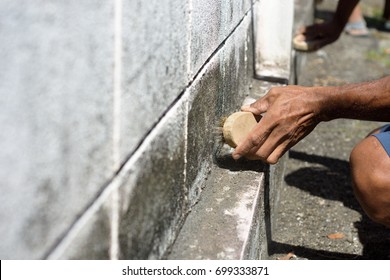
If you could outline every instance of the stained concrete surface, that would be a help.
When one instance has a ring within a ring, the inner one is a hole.
[[[244,161],[236,163],[227,158],[222,160],[228,165],[214,166],[209,175],[200,201],[192,209],[170,253],[169,259],[252,259],[263,258],[266,254],[266,242],[262,242],[265,238],[264,217],[260,214],[263,212],[264,202],[261,195],[264,191],[264,165],[260,163]]]
[[[291,149],[287,163],[283,186],[281,190],[279,206],[276,210],[273,231],[268,244],[270,259],[276,259],[291,252],[295,254],[295,259],[390,259],[390,230],[373,222],[366,216],[353,195],[348,160],[351,149],[373,129],[382,123],[347,120],[337,120],[331,122],[320,124],[313,133]],[[343,34],[338,41],[315,52],[307,55],[307,61],[298,78],[299,85],[335,85],[376,79],[390,74],[390,33],[381,30],[381,21],[374,16],[380,11],[384,1],[362,1],[364,12],[371,32],[368,37],[358,38]],[[324,1],[316,8],[316,18],[328,18],[335,9],[336,1]],[[341,233],[342,238],[336,239],[328,238],[328,234]]]

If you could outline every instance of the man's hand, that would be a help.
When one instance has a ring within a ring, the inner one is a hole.
[[[320,121],[319,117],[320,111],[321,97],[315,93],[315,88],[311,88],[298,86],[287,86],[283,87],[274,87],[264,96],[249,106],[242,107],[242,110],[251,112],[256,115],[265,114],[258,123],[245,140],[238,145],[233,153],[233,158],[237,159],[244,156],[249,159],[259,159],[271,164],[275,164],[284,153],[312,131]]]

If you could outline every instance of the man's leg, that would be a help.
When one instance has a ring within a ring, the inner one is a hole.
[[[368,136],[355,147],[352,152],[350,157],[350,161],[353,184],[355,194],[360,204],[364,210],[371,219],[388,227],[390,227],[390,156],[384,147],[383,140],[374,136]],[[390,137],[390,133],[387,133],[386,137]]]
[[[390,2],[389,0],[385,0],[385,3],[383,13],[383,17],[385,20],[389,20],[390,18]]]
[[[389,30],[390,28],[390,0],[386,0],[385,2],[383,14],[384,24],[384,28],[385,30]]]

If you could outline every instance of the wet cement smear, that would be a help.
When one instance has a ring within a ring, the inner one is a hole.
[[[253,216],[253,212],[252,210],[256,196],[257,188],[253,186],[246,186],[242,188],[246,191],[236,195],[239,196],[239,201],[236,203],[236,207],[228,211],[228,213],[232,213],[236,217],[237,221],[236,229],[237,231],[237,235],[240,241],[245,242],[248,237]]]

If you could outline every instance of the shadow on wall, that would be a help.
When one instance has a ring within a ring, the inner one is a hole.
[[[242,158],[238,160],[234,160],[232,157],[230,153],[222,153],[218,151],[214,153],[214,161],[217,165],[219,167],[225,169],[227,169],[234,172],[237,171],[244,171],[242,170],[248,171],[265,172],[267,169],[267,165],[261,161],[259,160],[247,160],[244,158]]]
[[[329,259],[390,259],[390,233],[387,228],[371,221],[362,209],[355,198],[352,190],[349,163],[346,161],[322,156],[310,155],[302,152],[290,151],[290,158],[323,165],[326,168],[319,168],[305,167],[287,175],[285,179],[287,183],[313,195],[329,200],[334,200],[341,201],[343,205],[359,212],[362,216],[361,221],[355,222],[354,226],[358,231],[360,241],[363,245],[363,251],[362,255],[350,254],[311,249],[300,246],[279,243],[273,241],[270,235],[268,241],[269,255],[283,253],[292,251],[303,258],[324,260]]]

